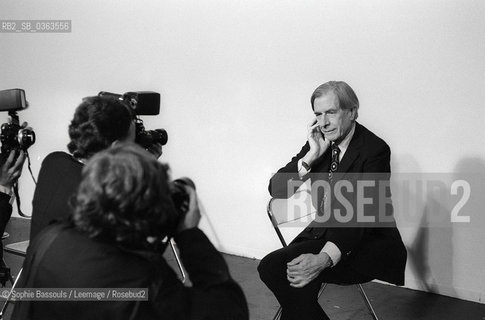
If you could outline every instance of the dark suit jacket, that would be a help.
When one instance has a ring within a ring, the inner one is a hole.
[[[75,192],[81,180],[81,175],[83,164],[74,159],[70,154],[63,152],[53,152],[44,159],[40,170],[36,186],[32,203],[32,213],[30,237],[31,241],[44,228],[53,221],[60,221],[66,219],[70,212],[70,209],[68,204],[71,197]]]
[[[2,192],[0,192],[0,234],[3,234],[11,216],[12,212],[12,207],[9,202],[10,200],[10,196]]]
[[[10,200],[10,196],[2,192],[0,192],[0,235],[4,235],[3,234],[11,216],[12,212],[12,207],[9,202]],[[1,243],[0,258],[3,258],[3,242]]]
[[[318,218],[324,214],[321,210],[320,204],[323,197],[323,189],[319,188],[318,192],[312,193],[314,205],[318,210],[318,217],[293,241],[301,241],[305,239],[320,239],[333,242],[340,250],[342,254],[342,259],[339,264],[349,264],[361,273],[382,280],[400,285],[404,284],[404,272],[407,254],[399,232],[392,217],[392,204],[386,204],[384,215],[388,218],[386,224],[359,224],[354,220],[348,224],[338,224],[333,215],[331,219],[322,223]],[[360,124],[356,123],[355,131],[347,150],[339,165],[334,179],[350,181],[354,187],[353,192],[347,194],[356,219],[358,210],[364,210],[363,215],[374,217],[378,220],[382,210],[379,206],[379,194],[378,183],[384,181],[389,181],[390,173],[390,148],[384,141]],[[309,150],[308,141],[296,156],[284,167],[279,170],[270,181],[269,189],[271,196],[279,198],[289,198],[295,190],[289,190],[288,181],[304,183],[302,182],[310,177],[314,186],[317,179],[327,179],[331,160],[330,147],[312,166],[311,173],[301,179],[298,175],[297,163]],[[356,182],[363,179],[374,179],[376,183],[376,188],[366,188],[366,197],[373,199],[373,204],[361,207],[357,207]],[[332,194],[332,209],[345,209],[340,201],[336,201],[334,192]],[[386,195],[390,198],[390,190],[388,186],[385,191]]]
[[[143,251],[132,251],[121,248],[111,243],[91,238],[71,227],[53,225],[41,231],[32,243],[28,250],[21,279],[19,281],[20,288],[32,282],[34,288],[148,288],[147,300],[138,304],[134,301],[95,301],[89,302],[75,301],[17,301],[11,320],[41,319],[83,319],[139,319],[143,320],[158,319],[225,319],[244,320],[249,318],[247,306],[243,292],[230,276],[226,263],[220,253],[216,250],[202,231],[196,228],[183,231],[177,235],[175,239],[181,254],[181,258],[192,282],[192,287],[184,286],[160,254]],[[41,243],[52,237],[46,237],[55,227],[60,229],[50,246],[41,247]],[[45,250],[35,271],[31,268],[34,255]],[[29,275],[34,278],[28,280]]]

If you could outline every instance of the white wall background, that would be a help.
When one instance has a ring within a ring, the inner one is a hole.
[[[387,140],[393,151],[393,172],[434,172],[459,177],[462,172],[471,172],[476,180],[466,212],[476,218],[484,212],[480,197],[484,190],[485,152],[483,147],[485,111],[485,4],[482,0],[332,1],[248,1],[120,1],[0,0],[0,19],[72,19],[72,34],[18,34],[0,33],[0,89],[19,87],[25,89],[31,107],[19,115],[34,127],[38,140],[30,150],[34,175],[38,173],[42,159],[51,151],[66,149],[68,124],[81,98],[103,90],[117,92],[136,90],[154,90],[162,93],[162,110],[160,116],[144,119],[148,128],[166,127],[170,137],[162,158],[171,164],[174,177],[185,175],[194,178],[207,212],[201,226],[223,252],[259,258],[279,246],[265,214],[267,182],[273,172],[286,163],[305,141],[307,123],[312,117],[309,99],[314,87],[329,80],[345,80],[354,88],[361,101],[360,122]],[[410,253],[407,271],[407,286],[481,302],[485,300],[485,275],[484,224],[433,228],[417,228],[428,224],[425,215],[441,204],[430,194],[425,194],[426,200],[418,203],[416,194],[408,202],[416,202],[421,219],[400,229]],[[25,170],[20,184],[24,211],[30,212],[33,184]],[[408,200],[395,191],[397,207]],[[447,211],[451,210],[452,204],[443,205]],[[3,123],[8,115],[0,114]]]

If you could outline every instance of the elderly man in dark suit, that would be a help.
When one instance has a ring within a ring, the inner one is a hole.
[[[311,104],[315,117],[308,129],[308,140],[299,153],[271,178],[269,190],[273,197],[289,198],[306,179],[311,179],[312,199],[317,211],[316,218],[289,246],[270,253],[261,262],[258,268],[262,281],[272,290],[282,307],[282,319],[329,319],[318,303],[317,294],[322,283],[353,284],[379,279],[399,285],[403,285],[406,251],[392,215],[389,186],[390,168],[390,148],[383,140],[357,122],[359,101],[351,87],[345,82],[330,81],[320,86],[312,93]]]

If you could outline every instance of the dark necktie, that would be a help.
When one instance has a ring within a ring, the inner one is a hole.
[[[332,186],[333,182],[333,174],[337,171],[339,163],[339,158],[340,150],[337,144],[332,144],[332,159],[329,172],[329,182]]]
[[[338,145],[333,143],[331,147],[331,152],[332,160],[330,166],[328,177],[328,181],[330,185],[331,189],[333,186],[333,178],[335,172],[337,171],[339,163],[339,158],[340,150],[338,146]],[[331,192],[329,191],[331,190],[326,190],[324,194],[324,196],[320,204],[320,208],[322,212],[322,214],[328,210],[330,210],[330,201],[326,198],[330,197]]]

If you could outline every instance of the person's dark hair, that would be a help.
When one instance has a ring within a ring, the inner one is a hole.
[[[75,158],[82,159],[87,159],[96,153],[109,147],[114,141],[125,138],[128,135],[130,126],[133,120],[133,114],[130,108],[124,102],[112,97],[102,97],[97,96],[85,98],[77,108],[73,118],[69,126],[69,131],[70,141],[67,147],[69,151]]]
[[[71,201],[73,211],[71,219],[76,229],[87,234],[91,237],[95,237],[133,249],[155,249],[157,243],[175,230],[178,216],[170,196],[166,166],[158,162],[153,156],[134,143],[122,143],[98,153],[91,158],[84,167],[82,174],[82,181],[76,194]]]
[[[345,82],[341,81],[330,81],[321,85],[315,89],[311,97],[311,105],[314,110],[314,103],[315,99],[320,97],[329,92],[332,92],[336,95],[339,102],[339,106],[341,109],[348,110],[354,107],[356,108],[356,119],[358,115],[359,101],[355,93],[351,87]]]

